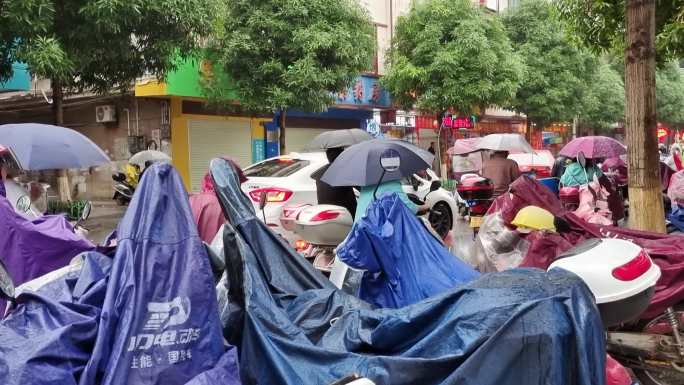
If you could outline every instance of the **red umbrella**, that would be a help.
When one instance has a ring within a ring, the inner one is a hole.
[[[585,157],[590,159],[597,158],[611,158],[626,154],[626,147],[618,141],[612,138],[601,136],[588,136],[574,139],[570,142],[560,151],[560,155],[573,158],[577,157],[578,153],[580,152],[584,153]]]

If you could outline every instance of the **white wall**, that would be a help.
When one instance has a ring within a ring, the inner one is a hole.
[[[378,66],[378,73],[381,75],[385,73],[385,66],[386,52],[390,46],[393,34],[392,29],[396,26],[396,22],[399,16],[407,13],[410,8],[412,0],[359,0],[361,6],[367,9],[376,27],[377,40]]]

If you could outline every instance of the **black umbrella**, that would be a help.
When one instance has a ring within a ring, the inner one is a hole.
[[[394,139],[375,139],[354,145],[346,149],[330,166],[320,180],[333,186],[367,186],[376,185],[383,181],[398,180],[430,167],[434,158],[432,154],[407,142]]]
[[[316,137],[306,146],[306,150],[310,151],[321,150],[326,150],[332,148],[348,147],[372,139],[371,135],[365,131],[360,129],[346,129],[342,130],[328,131],[320,134]]]

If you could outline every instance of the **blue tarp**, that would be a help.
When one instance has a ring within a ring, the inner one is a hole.
[[[470,283],[401,309],[378,309],[331,286],[327,280],[300,256],[295,253],[256,217],[250,202],[244,200],[234,172],[224,160],[213,160],[211,170],[219,198],[235,232],[228,225],[224,238],[233,243],[224,245],[233,252],[227,253],[228,279],[224,279],[228,315],[223,317],[225,333],[239,349],[242,381],[246,384],[329,384],[352,373],[363,375],[380,384],[403,385],[520,385],[605,385],[605,346],[601,319],[589,290],[577,276],[565,271],[517,270],[485,275]]]
[[[162,385],[183,384],[199,374],[214,367],[224,351],[212,273],[208,257],[200,239],[191,213],[186,192],[178,173],[169,164],[156,164],[147,170],[117,230],[118,243],[93,354],[80,381],[80,385],[111,384]]]
[[[671,211],[668,215],[667,219],[680,231],[684,231],[684,208],[679,206],[675,203],[674,203]]]
[[[376,306],[386,308],[398,308],[415,303],[477,278],[479,274],[468,265],[453,255],[427,230],[423,224],[402,202],[396,194],[387,194],[371,203],[364,217],[356,222],[348,238],[337,250],[338,257],[349,266],[364,271],[359,292],[360,298]]]
[[[85,253],[82,268],[44,286],[35,293],[23,293],[17,299],[18,306],[0,324],[0,382],[4,385],[76,385],[78,377],[90,358],[92,346],[96,336],[101,305],[106,291],[107,278],[112,263],[110,258],[95,252]]]
[[[88,254],[83,270],[48,284],[37,293],[21,294],[17,308],[0,324],[0,385],[117,385],[121,384],[142,385],[202,385],[214,379],[221,379],[221,385],[240,385],[235,348],[225,350],[211,268],[191,215],[186,193],[179,176],[171,166],[159,164],[147,170],[118,229],[118,248],[113,260],[95,253]]]

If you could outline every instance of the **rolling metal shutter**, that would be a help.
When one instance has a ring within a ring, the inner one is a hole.
[[[313,140],[318,135],[324,132],[333,131],[333,129],[310,128],[286,127],[286,150],[288,153],[293,152],[302,152],[312,139]]]
[[[227,155],[238,161],[241,167],[246,167],[252,163],[251,125],[249,120],[223,121],[199,120],[188,120],[189,140],[189,149],[191,189],[194,193],[200,190],[202,179],[208,170],[210,159]]]

